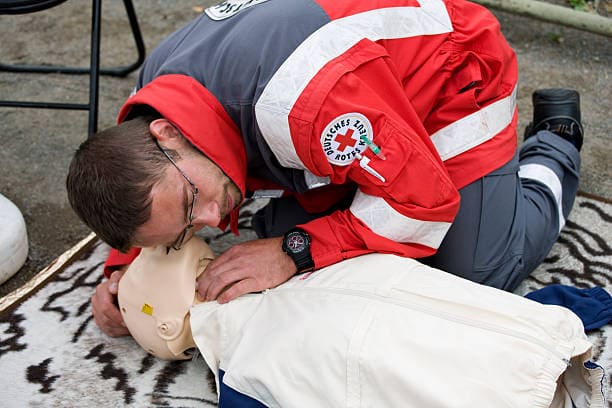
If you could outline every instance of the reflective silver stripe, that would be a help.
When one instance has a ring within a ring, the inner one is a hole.
[[[452,25],[444,4],[441,0],[419,0],[420,7],[397,7],[372,10],[332,21],[316,31],[297,48],[281,66],[268,83],[255,107],[257,121],[264,137],[281,165],[285,167],[304,169],[304,165],[299,158],[293,145],[289,128],[288,115],[297,100],[309,82],[321,69],[329,61],[341,55],[356,43],[365,38],[375,41],[382,39],[403,38],[421,35],[429,35],[452,32]]]
[[[304,172],[304,177],[306,184],[310,190],[311,189],[312,189],[324,186],[330,184],[330,178],[328,177],[320,177],[315,175],[306,169]]]
[[[516,108],[516,99],[517,87],[515,87],[512,93],[508,96],[491,104],[480,110],[458,120],[432,134],[431,139],[439,154],[443,161],[454,157],[493,138],[497,134],[511,124]]]
[[[251,198],[255,199],[270,198],[280,198],[284,194],[284,190],[270,189],[263,189],[259,190],[255,190],[252,195]]]
[[[408,243],[417,243],[432,248],[437,249],[452,223],[426,221],[410,218],[398,212],[393,208],[382,198],[369,195],[358,190],[354,198],[350,208],[351,213],[371,229],[376,234],[397,242]]]
[[[520,166],[519,173],[519,177],[525,179],[532,179],[540,182],[549,188],[556,200],[558,210],[559,230],[560,232],[565,224],[565,220],[562,209],[562,185],[560,180],[556,174],[549,168],[543,165],[533,163]]]

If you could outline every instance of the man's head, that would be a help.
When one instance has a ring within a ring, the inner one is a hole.
[[[83,143],[77,151],[71,163],[67,180],[67,188],[69,200],[77,215],[104,241],[116,249],[126,251],[133,246],[150,246],[163,245],[175,247],[204,226],[217,226],[241,200],[240,192],[233,182],[211,161],[188,142],[174,125],[164,118],[149,116],[139,116],[98,133]]]
[[[214,256],[209,246],[197,236],[184,243],[180,251],[171,250],[167,254],[166,247],[144,248],[125,273],[119,283],[118,297],[119,307],[125,322],[130,333],[143,349],[160,358],[168,360],[185,359],[190,358],[189,350],[195,348],[189,321],[190,307],[197,302],[195,295],[195,281]]]
[[[123,251],[129,249],[135,230],[148,219],[151,207],[150,193],[153,186],[162,177],[165,160],[153,142],[149,129],[149,123],[155,118],[151,117],[136,117],[136,118],[99,132],[80,145],[71,162],[66,184],[70,204],[82,221],[86,223],[104,241],[113,247]]]

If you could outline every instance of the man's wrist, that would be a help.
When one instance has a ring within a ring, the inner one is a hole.
[[[286,233],[283,237],[281,248],[294,262],[296,269],[295,275],[308,272],[314,270],[314,262],[312,258],[310,249],[311,243],[311,239],[308,233],[304,230],[300,228],[293,228]]]

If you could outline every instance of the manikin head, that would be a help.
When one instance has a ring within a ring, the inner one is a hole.
[[[200,275],[214,256],[209,246],[195,235],[177,251],[161,246],[142,249],[140,254],[131,264],[119,283],[118,298],[120,310],[129,331],[142,348],[156,357],[166,360],[178,360],[191,358],[190,350],[196,348],[192,335],[189,320],[190,307],[197,302],[195,287],[196,278]]]

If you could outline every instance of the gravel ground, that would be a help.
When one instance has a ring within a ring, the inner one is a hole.
[[[0,287],[0,297],[17,288],[61,254],[87,235],[89,231],[73,214],[67,202],[64,183],[66,171],[74,150],[86,137],[88,115],[84,112],[29,109],[0,108],[0,191],[20,208],[26,221],[30,243],[30,252],[26,263],[18,273]],[[502,25],[502,29],[517,53],[520,67],[519,108],[521,112],[520,127],[525,127],[531,115],[531,94],[536,88],[555,87],[573,87],[581,92],[583,119],[586,130],[586,141],[583,150],[582,191],[612,199],[612,134],[611,104],[612,42],[609,38],[494,10]],[[3,62],[39,62],[84,65],[88,64],[90,1],[74,0],[50,10],[28,15],[0,16],[0,56]],[[0,76],[0,99],[41,99],[53,101],[87,101],[88,77],[80,76],[14,74],[2,72]],[[213,2],[146,0],[133,0],[147,48],[151,50],[165,36],[195,16]],[[102,66],[128,65],[136,56],[122,1],[103,1],[102,42]],[[124,78],[102,77],[100,81],[99,129],[112,125],[118,109],[135,83],[136,72]],[[598,9],[609,11],[609,2],[599,2]]]

